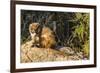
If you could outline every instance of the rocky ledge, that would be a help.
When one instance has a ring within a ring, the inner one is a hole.
[[[37,62],[41,62],[56,61],[60,61],[75,60],[80,60],[84,59],[83,52],[78,52],[76,53],[72,48],[68,47],[63,47],[59,46],[54,49],[50,48],[44,48],[32,47],[32,45],[31,41],[30,41],[26,42],[26,43],[21,45],[21,63]]]

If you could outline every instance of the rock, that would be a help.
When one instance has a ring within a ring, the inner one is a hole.
[[[73,49],[69,47],[62,47],[60,46],[59,48],[59,46],[54,49],[50,48],[45,48],[47,49],[44,48],[32,47],[32,43],[33,42],[30,41],[26,42],[27,43],[21,45],[21,63],[37,62],[41,62],[56,61],[61,61],[74,60],[78,60],[82,59],[83,56],[81,52],[79,53],[75,53]]]
[[[63,61],[67,60],[67,55],[63,53],[58,50],[53,49],[49,48],[45,49],[46,48],[41,48],[33,47],[29,44],[27,44],[31,42],[28,42],[24,44],[21,46],[21,61],[22,63],[31,62],[41,62],[54,61]]]
[[[71,49],[73,48],[67,47],[60,47],[59,49],[60,51],[65,53],[69,55],[70,55],[74,54],[74,50]]]

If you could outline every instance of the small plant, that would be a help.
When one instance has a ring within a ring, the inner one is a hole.
[[[88,42],[87,40],[83,46],[83,50],[86,57],[89,58],[90,52],[90,51],[89,47],[90,49],[89,44],[89,39]]]

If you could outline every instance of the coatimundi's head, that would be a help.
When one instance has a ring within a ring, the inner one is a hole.
[[[29,25],[29,30],[30,34],[38,33],[37,32],[40,25],[39,23],[33,23]]]

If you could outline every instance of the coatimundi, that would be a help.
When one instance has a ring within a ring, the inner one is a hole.
[[[43,28],[39,27],[42,26],[38,23],[33,23],[29,25],[29,30],[34,47],[35,46],[39,45],[37,46],[44,48],[52,48],[56,46],[56,41],[54,33],[49,27],[41,27]]]

